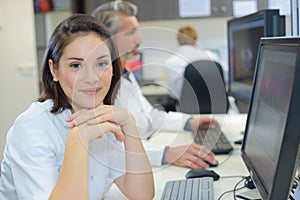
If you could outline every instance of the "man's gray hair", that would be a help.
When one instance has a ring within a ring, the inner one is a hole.
[[[137,15],[137,6],[131,3],[126,1],[116,0],[117,1],[113,1],[102,4],[93,10],[92,14],[90,14],[99,20],[107,26],[111,34],[116,34],[121,27],[121,20],[120,15],[124,15],[135,16]]]

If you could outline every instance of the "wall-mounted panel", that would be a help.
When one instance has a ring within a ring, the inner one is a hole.
[[[183,2],[187,3],[190,1],[178,0],[128,0],[138,6],[138,17],[140,21],[158,20],[179,19],[184,19],[179,14],[179,9],[180,3],[178,2]],[[217,17],[226,17],[233,16],[233,9],[232,5],[233,1],[244,1],[242,0],[207,0],[206,3],[210,4],[211,11],[209,16],[203,16],[187,17],[187,19],[190,18]],[[79,13],[83,12],[89,14],[99,5],[105,2],[109,2],[106,0],[73,0],[73,12]],[[257,9],[259,10],[263,9],[267,9],[268,4],[268,0],[257,0]],[[203,6],[203,0],[199,0],[199,10],[203,8],[200,7]],[[197,4],[197,1],[193,1],[193,4]]]

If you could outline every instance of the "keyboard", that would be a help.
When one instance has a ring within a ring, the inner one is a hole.
[[[225,135],[221,130],[217,128],[212,128],[214,129],[206,129],[198,130],[193,132],[194,138],[194,142],[197,144],[203,145],[207,147],[212,150],[213,153],[217,155],[220,154],[226,154],[230,153],[233,149],[233,147],[232,145]]]
[[[164,189],[163,193],[161,197],[161,200],[213,200],[214,198],[213,182],[213,178],[209,177],[205,177],[203,178],[194,178],[190,179],[178,180],[168,181],[165,186]]]

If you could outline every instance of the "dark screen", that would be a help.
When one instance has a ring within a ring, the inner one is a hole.
[[[260,39],[264,36],[265,28],[264,22],[264,18],[256,16],[257,17],[251,17],[244,20],[240,19],[234,20],[228,22],[228,40],[229,62],[229,87],[229,91],[232,95],[241,99],[248,102],[250,99],[253,80],[259,43]]]
[[[287,47],[281,47],[268,45],[262,47],[260,50],[260,57],[258,61],[256,74],[257,74],[252,101],[250,115],[247,124],[247,136],[244,147],[244,152],[254,170],[252,171],[259,179],[265,191],[270,192],[274,179],[278,162],[279,154],[284,134],[284,128],[286,123],[293,85],[297,53],[297,47],[293,46]]]

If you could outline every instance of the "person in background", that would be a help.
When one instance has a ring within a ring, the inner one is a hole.
[[[146,139],[150,137],[155,133],[161,131],[187,131],[205,128],[212,126],[219,126],[218,122],[212,119],[208,116],[191,116],[183,113],[162,111],[154,108],[142,94],[139,86],[133,74],[124,69],[124,74],[121,80],[121,86],[114,105],[123,106],[132,112],[136,119],[140,135],[142,139]],[[118,48],[120,56],[124,66],[125,61],[138,54],[139,45],[143,42],[138,30],[139,23],[136,17],[137,11],[137,7],[132,3],[124,1],[112,1],[101,5],[94,9],[92,15],[104,23],[109,29]],[[210,166],[204,160],[215,164],[216,162],[214,155],[209,149],[204,146],[194,144],[172,147],[157,145],[144,141],[145,148],[152,165],[157,166],[167,164],[171,164],[193,168],[206,168]]]
[[[181,96],[182,84],[183,86],[185,68],[187,67],[190,62],[201,60],[212,60],[220,62],[213,54],[197,44],[198,35],[196,30],[190,26],[185,26],[178,29],[177,36],[177,41],[179,45],[178,49],[174,53],[173,55],[169,57],[166,61],[166,78],[167,80],[166,85],[173,93],[171,94],[174,99],[180,99]]]
[[[218,63],[222,66],[224,65],[222,60],[218,58],[215,54],[210,51],[203,48],[197,43],[198,37],[197,31],[193,27],[189,26],[184,26],[179,28],[177,34],[177,41],[179,46],[172,56],[169,57],[166,61],[166,80],[167,78],[166,86],[172,91],[171,96],[175,99],[180,99],[183,85],[184,81],[184,75],[186,67],[191,63],[195,61],[204,60],[210,60]],[[228,96],[228,106],[227,114],[235,114],[240,113],[235,102],[235,98],[231,96]],[[224,73],[222,73],[220,77],[224,78]]]
[[[118,86],[118,82],[121,76],[121,64],[112,40],[108,30],[100,21],[89,15],[78,14],[70,17],[61,22],[54,31],[48,43],[43,64],[43,92],[40,98],[31,105],[26,111],[19,115],[8,133],[4,156],[1,167],[0,194],[0,200],[29,199],[101,199],[109,189],[114,182],[129,199],[154,199],[154,185],[151,167],[143,146],[139,138],[134,117],[124,108],[111,105],[114,99],[114,91]]]

